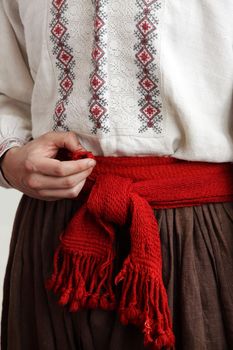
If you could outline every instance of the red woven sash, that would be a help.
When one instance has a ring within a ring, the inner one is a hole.
[[[162,278],[162,267],[159,228],[152,208],[169,208],[198,205],[210,202],[222,202],[233,201],[233,165],[229,163],[218,163],[190,162],[164,157],[138,157],[132,158],[96,157],[97,164],[78,199],[85,198],[80,208],[76,213],[60,238],[61,242],[55,254],[53,274],[47,282],[47,287],[59,295],[59,304],[68,305],[71,311],[75,311],[85,308],[99,308],[107,310],[117,309],[122,324],[132,323],[139,327],[144,334],[144,343],[154,349],[170,348],[175,344],[166,292]],[[124,262],[122,268],[113,281],[113,261],[115,257],[114,246],[116,227],[118,231],[122,227],[129,229],[131,244],[130,253]],[[121,284],[121,296],[119,304],[115,301],[114,284]],[[82,155],[73,152],[72,159],[79,159]]]

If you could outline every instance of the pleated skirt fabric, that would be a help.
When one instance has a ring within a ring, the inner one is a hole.
[[[143,337],[139,330],[132,325],[124,326],[120,324],[116,313],[99,310],[84,310],[73,314],[57,304],[56,297],[45,289],[44,282],[51,273],[53,264],[53,255],[59,241],[60,234],[79,206],[78,200],[64,200],[49,202],[33,199],[23,195],[16,214],[4,284],[4,294],[1,329],[1,350],[144,350]],[[163,262],[163,277],[168,296],[176,340],[176,349],[185,350],[222,350],[233,349],[233,203],[213,203],[200,206],[155,210],[155,215],[159,223]],[[120,265],[130,248],[130,240],[120,230],[117,234],[117,256],[116,265]]]

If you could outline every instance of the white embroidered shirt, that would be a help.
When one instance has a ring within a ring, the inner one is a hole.
[[[232,102],[233,80],[233,0],[216,1],[204,0],[59,0],[1,0],[0,5],[0,157],[12,146],[23,144],[51,130],[76,132],[83,146],[97,155],[114,156],[154,155],[167,156],[196,161],[226,162],[233,161],[233,107]]]

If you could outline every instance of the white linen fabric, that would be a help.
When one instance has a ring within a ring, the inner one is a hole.
[[[168,1],[161,0],[0,0],[0,157],[12,146],[19,146],[49,131],[74,131],[84,147],[96,155],[127,156],[148,155],[167,156],[194,161],[233,162],[233,1],[187,0]],[[7,185],[0,177],[0,185]]]

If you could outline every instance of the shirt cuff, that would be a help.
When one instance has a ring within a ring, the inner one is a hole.
[[[27,143],[27,141],[19,138],[6,138],[0,145],[0,187],[8,188],[8,189],[13,187],[9,184],[9,183],[5,178],[2,171],[1,166],[1,160],[2,160],[4,155],[10,148],[15,147],[19,147]]]
[[[22,146],[28,142],[28,140],[18,138],[14,137],[12,137],[10,138],[4,139],[3,142],[0,142],[0,160],[3,155],[4,155],[6,151],[13,147],[18,146]]]

